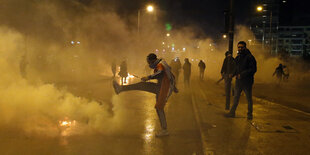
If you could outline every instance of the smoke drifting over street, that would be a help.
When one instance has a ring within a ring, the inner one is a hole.
[[[76,134],[96,132],[107,133],[125,130],[122,120],[122,116],[127,115],[134,116],[134,114],[127,114],[117,96],[111,96],[111,103],[102,103],[74,95],[65,87],[60,87],[56,83],[76,82],[111,77],[110,65],[113,59],[119,64],[123,60],[127,60],[129,67],[129,72],[141,74],[146,64],[145,58],[147,54],[153,52],[161,46],[163,38],[166,34],[162,32],[164,22],[157,19],[155,24],[149,21],[147,15],[142,16],[145,25],[141,26],[141,34],[137,34],[136,15],[128,15],[127,19],[118,15],[111,4],[95,1],[86,4],[73,0],[64,1],[60,0],[1,0],[0,5],[0,115],[0,125],[20,129],[27,134],[37,134],[56,137],[59,133],[59,121],[67,118],[81,124],[81,128]],[[194,42],[199,43],[199,50],[195,51],[190,48],[181,57],[181,62],[186,57],[194,59],[193,68],[197,68],[196,59],[203,59],[206,63],[206,77],[214,80],[220,78],[220,68],[227,48],[226,44],[219,44],[210,52],[213,41],[209,39],[195,39],[195,35],[200,32],[196,26],[189,26],[180,30],[171,30],[176,46],[188,45]],[[270,81],[274,69],[281,61],[276,58],[266,58],[260,49],[250,49],[258,63],[258,70],[255,79],[262,82]],[[251,34],[247,28],[240,26],[237,28],[236,41],[249,39]],[[168,63],[174,57],[159,53],[160,56],[167,58]],[[112,89],[112,86],[102,89]]]

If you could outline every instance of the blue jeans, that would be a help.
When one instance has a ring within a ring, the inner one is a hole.
[[[252,93],[252,88],[253,84],[251,83],[245,83],[240,80],[236,80],[235,88],[234,101],[232,108],[231,107],[230,113],[235,114],[235,112],[239,103],[240,96],[242,91],[244,91],[248,102],[248,114],[247,112],[248,117],[252,117],[253,108]]]

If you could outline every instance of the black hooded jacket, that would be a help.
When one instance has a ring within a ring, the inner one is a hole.
[[[254,74],[256,73],[257,69],[257,65],[256,61],[254,57],[248,49],[245,50],[240,52],[236,58],[235,57],[236,69],[235,75],[241,74],[240,75],[240,79],[239,80],[244,84],[253,84],[254,80]]]

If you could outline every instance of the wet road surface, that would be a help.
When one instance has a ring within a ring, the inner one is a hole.
[[[0,150],[1,154],[136,154],[202,154],[202,150],[200,134],[195,119],[192,107],[190,94],[182,91],[178,94],[172,96],[166,106],[166,114],[170,136],[159,138],[155,137],[155,132],[160,128],[158,119],[154,108],[155,102],[155,95],[148,93],[132,91],[115,95],[112,89],[112,79],[108,78],[103,80],[98,80],[91,82],[65,83],[58,84],[60,88],[66,85],[66,89],[77,96],[95,100],[102,104],[107,104],[112,117],[116,120],[113,124],[106,124],[115,126],[110,131],[105,133],[101,131],[86,133],[82,133],[64,136],[61,135],[61,130],[59,136],[52,137],[40,136],[29,136],[18,130],[11,130],[11,128],[2,127],[0,131]]]

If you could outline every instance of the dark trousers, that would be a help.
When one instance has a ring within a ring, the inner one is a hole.
[[[231,84],[232,78],[230,78],[226,77],[225,79],[224,77],[225,83],[225,89],[226,103],[226,109],[229,109],[230,107],[230,102],[231,88]]]
[[[245,94],[248,102],[248,114],[247,112],[248,117],[252,117],[253,108],[252,93],[252,85],[254,84],[250,83],[246,84],[247,83],[243,83],[239,80],[236,80],[235,88],[234,101],[233,105],[230,111],[230,113],[236,114],[235,113],[235,112],[239,103],[240,96],[242,91],[244,91]]]
[[[138,83],[127,85],[122,86],[121,92],[125,91],[138,90],[144,91],[156,94],[157,95],[160,89],[160,85],[156,83],[150,82],[140,82]]]
[[[137,90],[144,91],[156,94],[156,101],[158,98],[158,96],[160,88],[160,84],[151,82],[139,82],[134,84],[122,86],[121,92],[126,91]],[[167,124],[164,109],[156,109],[157,114],[160,121],[161,127],[161,128],[165,130],[167,129]]]

